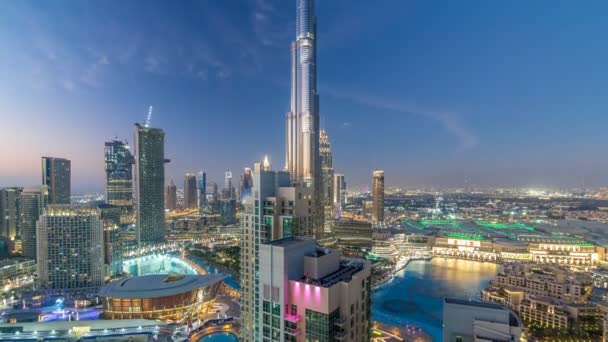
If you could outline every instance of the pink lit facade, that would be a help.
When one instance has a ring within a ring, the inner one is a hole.
[[[262,313],[258,321],[260,341],[369,341],[370,295],[369,281],[371,265],[367,261],[355,259],[342,259],[337,251],[319,249],[313,240],[287,239],[260,246],[260,299],[259,303]]]

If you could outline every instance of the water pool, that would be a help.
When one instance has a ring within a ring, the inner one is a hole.
[[[199,342],[236,342],[239,340],[238,339],[234,334],[226,332],[222,332],[218,333],[214,333],[206,336],[199,340]]]

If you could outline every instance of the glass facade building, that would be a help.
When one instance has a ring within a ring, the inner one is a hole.
[[[37,243],[36,224],[40,216],[43,212],[48,203],[48,188],[45,186],[41,186],[40,188],[26,189],[21,193],[20,205],[21,221],[21,233],[23,256],[29,258],[37,259],[37,255],[36,251],[37,247]]]
[[[164,196],[165,172],[164,141],[165,135],[163,130],[158,128],[152,128],[136,124],[135,129],[135,192],[137,202],[136,209],[136,228],[137,240],[140,245],[144,244],[153,243],[164,242],[165,238],[165,200]]]
[[[316,17],[314,13],[314,0],[296,0],[296,38],[291,47],[292,62],[291,73],[291,99],[290,110],[286,115],[286,163],[285,168],[290,174],[293,183],[312,188],[314,207],[313,217],[315,238],[319,238],[324,234],[323,209],[323,203],[321,165],[319,153],[320,130],[319,123],[319,104],[317,87],[316,36]]]
[[[196,209],[198,206],[198,200],[196,176],[191,173],[187,173],[184,177],[184,186],[183,190],[184,190],[183,194],[184,198],[183,209]]]
[[[71,161],[63,158],[46,157],[42,157],[42,185],[48,186],[49,192],[49,204],[70,204],[71,190]]]
[[[106,203],[119,207],[121,210],[121,224],[129,224],[133,222],[133,160],[133,156],[126,142],[117,140],[113,140],[105,143],[105,161],[106,181],[105,185],[106,197]]]
[[[373,170],[372,191],[373,198],[372,217],[372,221],[375,223],[380,223],[384,222],[384,170]]]

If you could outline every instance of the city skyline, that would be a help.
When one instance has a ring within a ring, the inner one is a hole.
[[[528,3],[521,11],[519,5],[474,3],[466,7],[445,2],[439,6],[417,2],[388,1],[382,6],[333,1],[317,3],[317,16],[324,17],[319,29],[319,84],[321,124],[330,137],[336,172],[345,173],[351,185],[370,184],[369,173],[375,167],[387,171],[387,185],[422,186],[457,186],[466,184],[507,186],[544,185],[550,186],[607,185],[603,174],[608,162],[598,158],[606,141],[600,129],[608,120],[601,115],[608,107],[599,101],[606,86],[606,71],[601,66],[608,52],[596,43],[607,31],[601,15],[604,4],[549,6]],[[103,144],[116,136],[132,144],[132,124],[144,120],[149,105],[156,107],[151,123],[167,133],[167,179],[179,179],[187,172],[207,171],[210,180],[220,182],[224,170],[238,171],[267,153],[275,165],[284,165],[284,115],[289,109],[290,42],[293,38],[295,5],[291,2],[267,1],[244,1],[240,3],[184,3],[189,12],[169,4],[124,4],[116,7],[101,3],[95,12],[83,5],[65,6],[27,2],[1,5],[0,37],[12,54],[0,55],[0,72],[7,76],[0,86],[0,103],[5,137],[14,143],[1,146],[0,186],[31,186],[39,184],[39,158],[48,155],[72,160],[73,192],[102,191],[104,182]],[[360,25],[357,20],[363,13],[372,25]],[[255,144],[247,144],[262,132],[265,138]],[[365,54],[356,48],[365,44]],[[52,140],[44,133],[55,132]],[[221,39],[211,33],[223,32]],[[167,13],[162,19],[155,13]]]

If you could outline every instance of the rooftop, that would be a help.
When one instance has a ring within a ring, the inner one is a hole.
[[[338,270],[327,275],[319,279],[314,279],[306,278],[306,276],[302,277],[301,281],[306,283],[315,285],[323,287],[330,287],[338,283],[343,281],[347,282],[351,280],[353,275],[354,275],[365,269],[365,263],[363,260],[351,259],[342,259],[339,266]]]
[[[155,298],[173,295],[204,287],[210,286],[223,280],[226,276],[217,274],[208,274],[206,275],[149,275],[133,277],[117,280],[105,285],[99,292],[99,296],[114,298]]]

